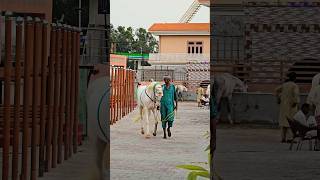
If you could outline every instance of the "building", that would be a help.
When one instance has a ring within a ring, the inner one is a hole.
[[[53,0],[1,0],[0,3],[0,11],[10,11],[20,16],[27,16],[38,17],[46,20],[49,22],[53,21],[52,20],[52,6]]]
[[[141,71],[143,77],[154,78],[152,79],[160,80],[165,73],[173,76],[173,80],[177,83],[186,84],[191,91],[195,89],[202,81],[208,81],[210,78],[210,69],[209,65],[210,59],[210,23],[155,23],[148,29],[152,34],[159,37],[159,53],[153,53],[149,54],[149,63],[153,66],[148,70]]]
[[[208,83],[210,79],[210,23],[190,23],[193,17],[198,11],[201,6],[210,7],[210,0],[195,0],[190,6],[180,19],[178,23],[156,23],[151,26],[148,31],[154,35],[159,37],[159,53],[150,53],[148,63],[152,65],[152,66],[139,71],[142,80],[146,80],[151,78],[157,80],[162,80],[163,75],[171,75],[174,82],[186,85],[191,93],[200,84],[204,82]]]
[[[127,68],[127,56],[112,54],[110,54],[110,65],[113,66],[118,67]]]
[[[320,0],[312,0],[308,1],[294,0],[290,1],[282,0],[275,1],[259,0],[248,1],[236,0],[214,0],[211,5],[211,17],[214,21],[214,27],[212,31],[212,38],[211,61],[214,63],[226,63],[231,60],[230,64],[243,64],[249,66],[249,68],[235,69],[229,69],[232,73],[241,76],[249,81],[249,90],[267,92],[271,92],[275,86],[283,82],[287,73],[293,71],[297,72],[298,76],[297,82],[298,82],[302,92],[308,92],[308,85],[311,84],[311,79],[320,69],[320,51],[317,49],[320,42],[320,14],[319,10],[320,4]],[[246,70],[239,74],[234,71]],[[214,71],[217,71],[217,67],[213,66]]]
[[[210,23],[155,23],[149,28],[149,32],[159,37],[159,53],[154,53],[149,55],[149,63],[155,65],[181,65],[186,64],[191,61],[200,62],[209,62],[210,46]]]

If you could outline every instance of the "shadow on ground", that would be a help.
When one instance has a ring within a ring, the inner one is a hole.
[[[320,172],[319,168],[320,162],[320,152],[314,151],[309,151],[307,140],[304,143],[301,151],[289,151],[289,144],[284,144],[280,143],[280,130],[274,126],[254,125],[236,125],[232,127],[229,125],[224,124],[217,127],[217,147],[215,157],[215,164],[217,172],[226,180],[307,180],[311,180],[320,179]]]

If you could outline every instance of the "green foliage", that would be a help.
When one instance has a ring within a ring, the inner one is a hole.
[[[197,177],[203,177],[209,179],[210,177],[210,175],[208,171],[202,171],[196,172],[198,171],[194,171],[190,172],[188,176],[188,180],[197,180]]]
[[[116,46],[116,52],[120,52],[141,53],[153,53],[158,51],[158,42],[154,36],[144,28],[139,28],[135,30],[131,27],[118,26],[117,28],[116,28],[111,25],[111,42],[115,44]]]
[[[202,177],[208,179],[210,179],[210,171],[203,167],[195,165],[189,164],[185,164],[187,165],[181,165],[175,166],[178,168],[188,170],[190,171],[188,175],[187,180],[197,180],[198,177]],[[209,144],[205,150],[208,154],[208,162],[205,162],[205,164],[210,165],[211,163],[212,155],[210,152],[210,146]],[[216,171],[213,171],[213,175],[214,175],[216,179],[221,180],[222,180],[222,177],[219,175],[218,175]],[[208,139],[210,138],[210,133],[207,131],[204,135],[205,138]]]
[[[202,167],[194,165],[178,165],[177,168],[178,168],[194,171],[208,171]]]

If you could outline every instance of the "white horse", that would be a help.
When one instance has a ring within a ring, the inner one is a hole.
[[[238,78],[228,73],[224,73],[222,74],[218,74],[214,76],[214,85],[215,85],[217,89],[216,96],[216,101],[219,108],[217,109],[221,109],[220,108],[221,101],[224,97],[227,101],[228,115],[228,119],[231,124],[233,124],[233,120],[231,118],[231,105],[232,95],[235,90],[239,90],[241,92],[247,92],[247,85]]]
[[[110,124],[108,120],[109,118],[109,82],[106,70],[110,66],[100,65],[95,66],[95,74],[91,75],[88,87],[87,95],[88,129],[88,144],[89,142],[88,151],[92,154],[88,160],[88,165],[89,169],[86,177],[83,177],[83,180],[102,180],[106,179],[109,167],[106,167],[108,160],[108,145],[110,145],[110,138],[109,136]],[[90,158],[93,158],[92,161]]]
[[[176,92],[178,96],[178,100],[179,98],[182,102],[183,100],[182,93],[185,92],[186,92],[188,91],[187,87],[186,87],[183,85],[176,85],[175,88]]]
[[[145,134],[143,124],[145,119],[146,127],[146,138],[150,138],[150,130],[149,126],[150,122],[149,123],[151,112],[152,112],[154,116],[155,125],[154,128],[153,135],[156,136],[157,130],[158,120],[156,115],[156,111],[157,109],[160,105],[160,101],[163,95],[163,92],[161,84],[157,82],[152,82],[147,86],[139,86],[137,90],[137,105],[139,109],[139,113],[141,118],[141,134]]]

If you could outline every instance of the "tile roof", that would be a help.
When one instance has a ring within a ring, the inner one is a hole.
[[[206,32],[210,32],[210,23],[154,23],[148,30],[151,32],[168,31],[197,31]]]

